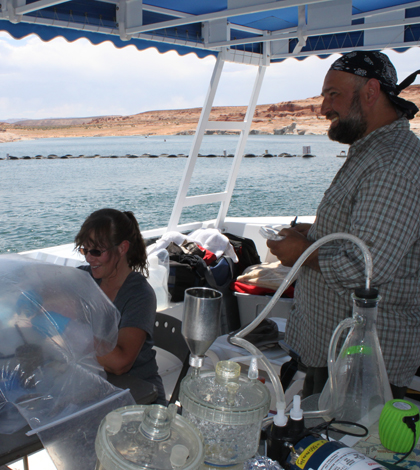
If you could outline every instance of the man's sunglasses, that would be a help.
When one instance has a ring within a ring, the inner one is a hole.
[[[100,257],[104,252],[108,251],[108,249],[106,250],[92,249],[89,250],[83,247],[79,247],[79,251],[83,256],[87,256],[89,254],[93,257]]]

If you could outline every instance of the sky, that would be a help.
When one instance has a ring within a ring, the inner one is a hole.
[[[109,41],[95,46],[83,38],[70,44],[60,37],[45,44],[35,34],[16,41],[6,33],[0,31],[0,120],[81,117],[109,115],[130,115],[148,111],[199,107],[203,105],[215,61],[214,56],[199,60],[195,54],[180,56],[174,52],[161,54],[152,48],[139,52],[133,45],[118,50]],[[291,59],[270,66],[266,73],[258,104],[268,104],[307,98],[320,94],[324,77],[330,65],[339,56],[333,55],[326,59],[310,57],[302,61]],[[256,67],[226,63],[214,105],[243,106],[248,103],[256,72]],[[385,50],[396,67],[400,82],[420,66],[420,48],[412,48],[403,54]],[[420,83],[419,77],[415,83]]]

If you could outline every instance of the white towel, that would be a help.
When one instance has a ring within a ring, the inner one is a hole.
[[[172,241],[173,242],[180,246],[186,238],[186,236],[176,231],[170,231],[165,234],[153,244],[148,246],[146,250],[147,250],[148,256],[155,252],[161,249],[166,249]]]
[[[201,228],[188,235],[181,234],[180,232],[172,231],[166,233],[155,243],[146,248],[149,255],[160,249],[168,247],[171,242],[173,242],[180,246],[184,240],[195,242],[204,248],[215,254],[218,259],[223,254],[231,259],[235,264],[239,261],[233,247],[230,243],[229,239],[218,230],[209,228]]]
[[[217,258],[218,258],[224,254],[226,256],[231,258],[234,263],[237,263],[239,261],[233,247],[230,243],[229,239],[225,235],[221,234],[219,230],[215,229],[207,228],[201,228],[189,234],[188,239],[193,241],[197,243],[215,254]]]

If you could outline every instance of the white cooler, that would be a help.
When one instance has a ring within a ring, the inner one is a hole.
[[[245,293],[234,292],[234,295],[237,297],[241,326],[243,326],[249,323],[258,316],[271,299],[273,296],[245,294]],[[293,299],[289,298],[280,298],[272,309],[268,317],[288,318],[292,303],[293,303]]]

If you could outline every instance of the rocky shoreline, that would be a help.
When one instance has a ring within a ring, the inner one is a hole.
[[[182,135],[193,135],[201,114],[201,108],[158,111],[150,111],[129,116],[109,116],[82,118],[27,120],[16,122],[12,124],[0,122],[0,143],[43,138],[119,136]],[[318,96],[302,100],[263,105],[257,105],[250,132],[253,135],[326,135],[329,123],[321,113],[322,96]],[[243,121],[246,111],[246,106],[214,107],[210,115],[210,120],[215,121],[232,122]],[[420,109],[420,85],[412,85],[401,93],[401,97],[413,101]],[[410,123],[412,130],[420,136],[420,116],[416,116]],[[237,134],[237,131],[207,131],[207,134]]]

